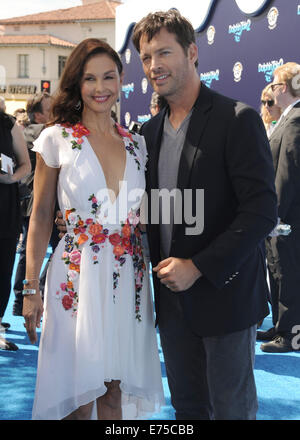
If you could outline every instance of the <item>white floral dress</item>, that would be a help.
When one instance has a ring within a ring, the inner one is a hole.
[[[32,419],[62,419],[80,406],[95,400],[107,391],[104,381],[121,380],[123,419],[142,418],[160,410],[160,405],[164,404],[160,364],[154,323],[147,264],[144,259],[139,227],[141,199],[145,189],[144,173],[147,157],[144,137],[129,132],[117,125],[126,149],[126,163],[123,180],[120,185],[120,191],[115,201],[110,195],[100,163],[88,140],[88,130],[79,123],[72,127],[57,125],[45,129],[34,143],[34,151],[40,153],[48,167],[60,168],[57,193],[59,205],[67,224],[67,232],[56,248],[48,271],[45,292],[43,324],[39,352],[36,388]]]

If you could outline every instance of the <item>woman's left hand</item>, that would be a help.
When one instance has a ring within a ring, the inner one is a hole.
[[[8,173],[0,173],[0,183],[5,184],[12,184],[16,182],[16,181],[15,177],[11,168],[9,166]]]
[[[37,288],[37,293],[33,295],[28,295],[24,296],[23,303],[23,315],[25,319],[25,327],[29,338],[31,343],[33,344],[37,342],[36,328],[40,328],[40,324],[41,318],[43,314],[43,303],[39,292],[38,285]]]

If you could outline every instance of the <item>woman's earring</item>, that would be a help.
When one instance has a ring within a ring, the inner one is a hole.
[[[76,111],[80,111],[82,106],[82,103],[80,99],[77,104],[76,104],[74,108],[75,108]]]

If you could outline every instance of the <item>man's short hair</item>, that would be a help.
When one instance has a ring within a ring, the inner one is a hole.
[[[148,39],[149,43],[155,35],[160,32],[160,30],[164,28],[170,33],[174,34],[178,43],[180,44],[186,55],[191,43],[195,43],[195,32],[190,22],[175,9],[171,9],[167,11],[160,11],[148,14],[148,15],[140,20],[134,27],[132,40],[135,47],[140,54],[140,40],[142,35],[146,35]],[[197,60],[194,67],[198,67],[198,61]]]
[[[293,62],[288,62],[276,68],[273,75],[278,77],[280,82],[287,84],[289,90],[292,96],[296,97],[300,97],[300,64]]]
[[[35,123],[35,114],[36,112],[43,113],[42,102],[42,101],[45,97],[46,99],[51,98],[51,95],[47,92],[41,92],[28,99],[26,108],[27,114],[29,118],[31,123]]]

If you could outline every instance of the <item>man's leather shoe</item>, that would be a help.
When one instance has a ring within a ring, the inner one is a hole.
[[[273,327],[266,331],[257,331],[256,338],[259,341],[271,341],[276,336],[275,327]]]
[[[295,351],[292,345],[290,340],[281,336],[276,336],[272,341],[261,344],[260,349],[265,352],[270,353],[285,353]]]

